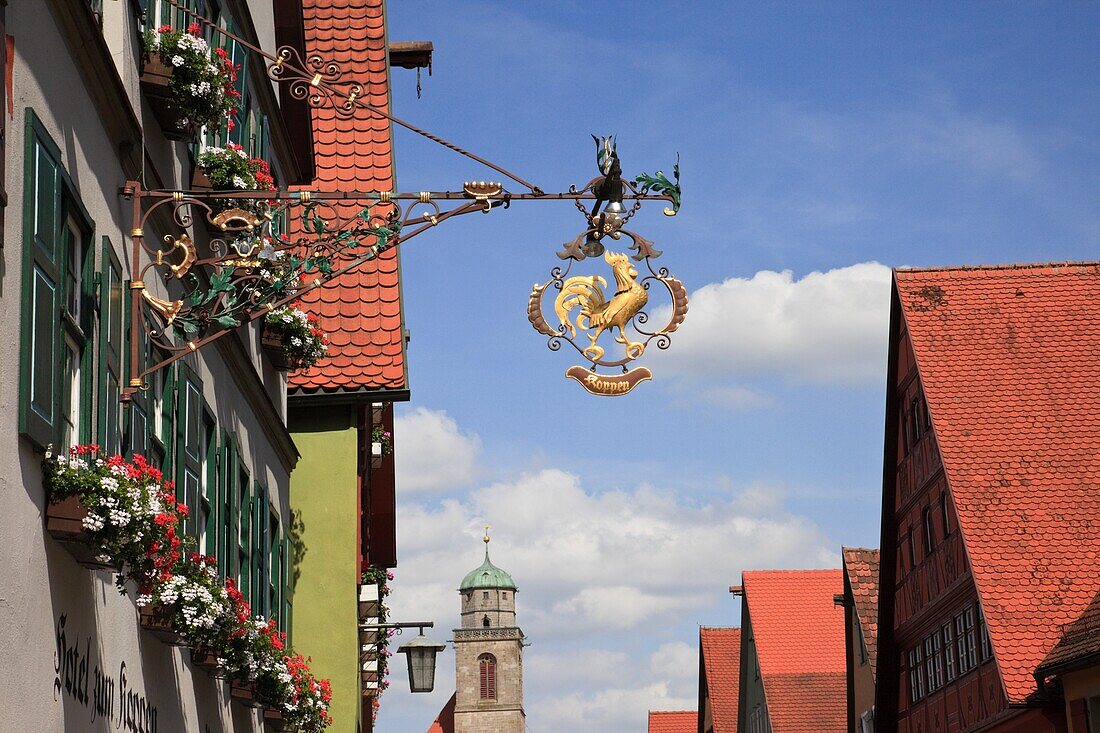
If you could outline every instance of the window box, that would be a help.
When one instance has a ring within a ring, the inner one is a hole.
[[[281,711],[269,708],[265,708],[263,714],[263,720],[266,726],[275,731],[289,731],[290,728]]]
[[[286,352],[286,335],[266,325],[261,332],[261,347],[277,371],[288,371],[291,365]]]
[[[258,699],[255,681],[243,681],[235,679],[230,681],[230,694],[231,698],[243,703],[248,707],[257,708],[261,706]]]
[[[191,130],[181,122],[179,110],[169,88],[173,69],[162,61],[158,54],[153,54],[143,60],[139,86],[147,98],[165,137],[170,140],[185,140],[191,138]]]
[[[95,569],[107,569],[118,570],[115,566],[97,559],[98,553],[87,543],[88,533],[82,523],[87,514],[87,509],[77,494],[67,497],[50,501],[46,507],[45,518],[47,532],[65,548],[80,565]]]
[[[192,191],[209,191],[213,190],[213,184],[205,170],[193,162],[192,167],[192,173],[190,187]]]
[[[139,607],[139,620],[141,627],[165,643],[176,646],[185,646],[182,635],[176,628],[173,620],[174,612],[172,608],[157,604]]]
[[[217,654],[209,647],[202,644],[192,648],[190,652],[192,665],[204,671],[211,676],[216,677],[221,677],[223,671],[218,662]]]

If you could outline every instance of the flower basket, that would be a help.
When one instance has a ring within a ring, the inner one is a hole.
[[[264,708],[263,719],[266,726],[272,730],[277,731],[289,731],[290,728],[281,711],[270,708]]]
[[[277,371],[288,371],[291,366],[290,360],[286,352],[287,335],[265,325],[261,334],[261,347]]]
[[[236,679],[230,680],[230,694],[231,698],[240,702],[249,707],[256,708],[261,706],[258,700],[255,681],[243,681]]]
[[[205,170],[196,164],[193,163],[190,189],[194,191],[208,191],[213,190],[213,184]]]
[[[212,677],[221,677],[223,671],[218,662],[218,655],[210,647],[203,645],[199,645],[191,648],[190,654],[193,666],[203,670]]]
[[[45,515],[47,532],[65,548],[79,564],[92,569],[117,569],[116,564],[98,559],[98,554],[87,542],[90,533],[83,527],[83,521],[87,514],[87,509],[76,494],[67,497],[50,501],[47,505]]]
[[[173,72],[173,68],[162,61],[158,55],[152,54],[143,60],[140,78],[140,86],[149,103],[165,137],[170,140],[187,140],[192,133],[181,119],[180,111],[169,88]]]
[[[139,620],[141,627],[162,641],[171,645],[180,646],[185,645],[183,637],[175,627],[173,620],[173,612],[171,608],[160,605],[139,606]]]

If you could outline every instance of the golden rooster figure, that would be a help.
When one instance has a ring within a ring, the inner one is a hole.
[[[612,268],[618,290],[610,300],[605,299],[603,289],[607,284],[602,276],[573,276],[564,281],[560,294],[555,299],[555,312],[561,323],[569,332],[571,337],[575,337],[578,329],[586,332],[591,344],[582,351],[586,357],[593,361],[599,360],[606,351],[595,342],[603,332],[617,327],[620,334],[614,339],[625,346],[627,357],[633,359],[640,357],[645,349],[645,343],[629,341],[625,332],[626,325],[647,304],[648,296],[646,289],[635,281],[639,271],[630,263],[627,255],[608,251],[603,258]],[[569,313],[579,307],[579,311],[574,322],[570,320]]]

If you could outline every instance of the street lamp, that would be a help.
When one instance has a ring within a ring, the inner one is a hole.
[[[434,627],[434,622],[402,622],[370,624],[360,623],[358,628],[362,631],[394,629],[400,635],[405,628],[419,628],[419,636],[400,646],[397,651],[406,655],[406,661],[409,673],[410,691],[416,693],[433,691],[437,653],[446,649],[445,645],[424,636],[423,629]]]
[[[437,653],[446,649],[444,644],[434,641],[425,636],[422,629],[420,634],[414,639],[400,646],[397,651],[405,654],[409,677],[410,691],[414,693],[425,692],[431,692],[434,688],[434,682]]]

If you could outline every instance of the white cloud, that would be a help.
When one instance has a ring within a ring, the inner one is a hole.
[[[393,618],[435,619],[439,639],[458,624],[458,586],[465,573],[480,564],[482,524],[493,524],[490,550],[494,563],[508,571],[518,584],[518,621],[533,645],[524,652],[527,719],[530,731],[569,730],[623,733],[643,727],[648,709],[694,709],[697,669],[694,626],[714,617],[714,607],[726,607],[732,624],[735,606],[726,590],[746,567],[834,567],[840,561],[829,540],[814,523],[787,510],[782,489],[761,484],[721,491],[703,503],[675,490],[645,485],[596,491],[575,474],[554,468],[523,473],[436,503],[414,495],[399,502],[400,562],[390,604]],[[409,720],[410,710],[418,709],[425,729],[433,714],[396,684],[387,695],[385,719]],[[453,667],[442,658],[437,675],[440,690],[453,690]]]
[[[653,359],[660,369],[691,379],[739,380],[776,375],[797,382],[837,383],[864,383],[881,381],[885,368],[888,324],[890,269],[876,262],[866,262],[824,272],[814,271],[797,280],[791,271],[761,271],[749,278],[731,278],[701,287],[690,295],[689,313],[679,332],[673,335],[673,347],[666,352],[654,353]],[[766,398],[742,387],[720,384],[711,388],[711,400],[742,408],[767,404]],[[668,316],[655,314],[658,323]]]
[[[395,418],[395,471],[398,492],[445,491],[467,486],[474,480],[474,466],[481,447],[480,439],[475,435],[460,431],[455,421],[443,411],[435,411],[420,407]]]

